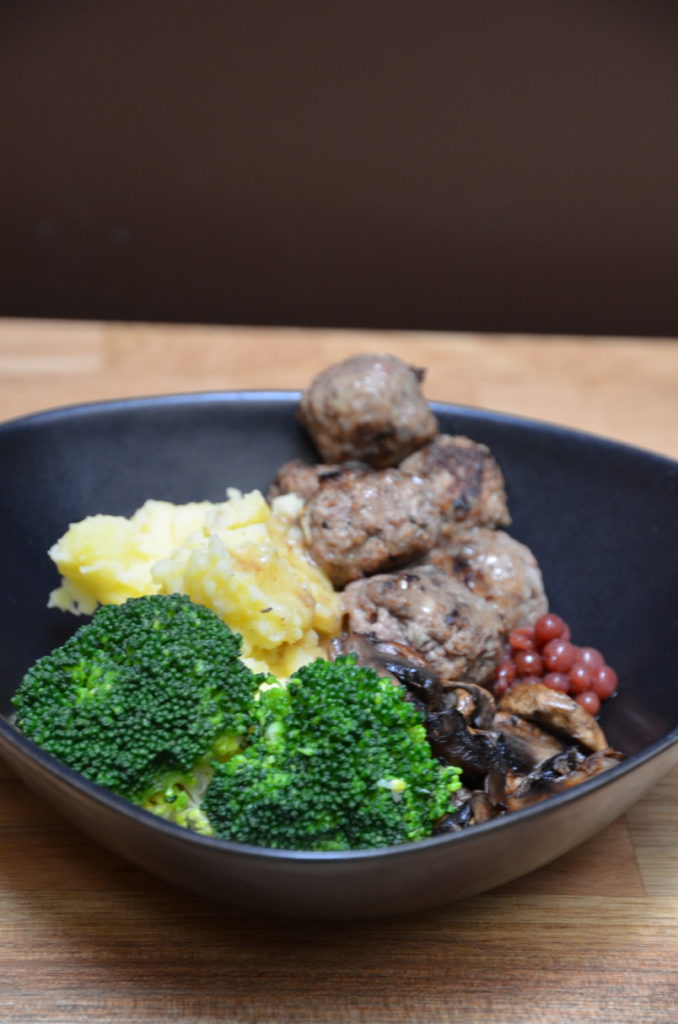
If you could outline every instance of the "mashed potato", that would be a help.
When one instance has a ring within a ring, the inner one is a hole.
[[[74,524],[49,551],[62,576],[61,586],[50,594],[49,605],[79,614],[91,614],[99,604],[120,603],[129,598],[155,593],[182,593],[217,612],[243,639],[243,653],[253,668],[285,676],[304,663],[326,654],[326,643],[340,628],[340,604],[331,584],[306,554],[298,521],[304,503],[294,493],[276,498],[270,507],[258,490],[245,494],[231,488],[226,502],[180,504],[149,500],[129,518],[97,514]]]

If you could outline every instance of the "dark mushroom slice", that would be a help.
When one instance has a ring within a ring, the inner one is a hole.
[[[524,778],[516,789],[506,797],[506,808],[510,811],[518,810],[574,787],[619,764],[623,759],[623,755],[608,748],[586,756],[573,746],[562,753],[542,763]]]
[[[452,709],[426,713],[425,722],[428,741],[435,756],[443,762],[461,768],[466,781],[475,780],[481,783],[497,759],[498,753],[495,734],[470,728],[459,711]]]
[[[471,825],[475,824],[471,799],[474,792],[463,786],[454,794],[450,803],[451,810],[437,821],[432,834],[438,835],[461,831]]]
[[[495,717],[496,707],[493,695],[484,687],[463,681],[443,685],[442,695],[445,706],[457,709],[474,728],[484,730],[491,728]]]
[[[483,782],[483,789],[487,796],[490,805],[498,813],[506,809],[506,795],[516,786],[515,775],[508,766],[503,748],[501,737],[499,737],[497,743],[497,751],[496,756]]]
[[[565,745],[560,739],[531,722],[506,711],[498,711],[492,720],[491,728],[500,733],[504,743],[507,761],[514,771],[528,772],[539,764],[559,754],[565,749]]]
[[[497,816],[498,812],[497,804],[493,804],[488,794],[483,790],[473,792],[470,801],[471,807],[475,824],[479,824]]]
[[[404,685],[422,710],[427,709],[433,710],[442,709],[442,691],[439,678],[433,669],[421,655],[405,645],[394,641],[380,641],[373,634],[345,633],[331,641],[331,659],[344,654],[355,654],[359,664],[370,667],[383,676],[390,677]]]
[[[461,831],[471,826],[479,824],[497,817],[505,813],[503,806],[494,805],[485,790],[469,790],[463,787],[455,795],[454,810],[439,820],[434,829],[434,834],[438,835]]]
[[[342,654],[355,654],[360,664],[384,671],[398,679],[404,674],[424,675],[428,677],[436,675],[424,658],[411,648],[399,642],[378,639],[373,633],[344,633],[332,640],[332,653],[335,657]]]
[[[541,683],[521,683],[512,687],[502,698],[498,709],[534,722],[548,730],[571,741],[575,741],[588,750],[595,752],[608,748],[608,743],[602,730],[594,718],[579,704],[566,694],[556,691]]]
[[[299,418],[310,434],[324,461],[332,463],[358,459],[376,468],[384,468],[395,464],[436,435],[437,423],[420,388],[426,371],[411,366],[394,356],[386,354],[364,354],[351,357],[326,369],[316,376],[301,397],[298,413]]]

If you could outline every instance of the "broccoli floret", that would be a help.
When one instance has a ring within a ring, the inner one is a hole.
[[[450,797],[460,786],[459,769],[441,764],[431,755],[421,713],[407,700],[404,688],[366,668],[358,667],[352,655],[329,662],[318,660],[296,671],[286,686],[273,686],[260,692],[256,720],[247,748],[217,768],[204,797],[203,808],[217,837],[274,848],[320,850],[371,848],[417,840],[431,835],[436,821],[450,811]]]
[[[146,596],[103,607],[62,646],[37,662],[26,674],[13,700],[17,713],[17,725],[36,744],[89,779],[150,810],[201,832],[211,832],[199,805],[214,765],[238,751],[249,728],[254,694],[263,677],[254,675],[240,660],[241,640],[215,613],[177,594]]]

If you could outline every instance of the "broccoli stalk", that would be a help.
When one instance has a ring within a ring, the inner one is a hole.
[[[339,850],[377,847],[414,841],[431,835],[437,820],[450,811],[451,795],[460,788],[459,769],[439,764],[430,751],[421,714],[407,698],[403,686],[378,676],[372,669],[359,667],[352,655],[329,662],[318,660],[298,670],[285,685],[270,686],[260,693],[252,732],[247,748],[216,768],[202,806],[217,837],[275,848],[310,850]]]
[[[156,595],[127,600],[124,604],[104,606],[61,647],[40,660],[27,672],[14,698],[18,727],[43,749],[89,779],[162,816],[201,832],[212,833],[199,804],[214,767],[239,750],[249,729],[253,696],[263,677],[255,676],[240,660],[241,641],[215,613],[180,595]]]

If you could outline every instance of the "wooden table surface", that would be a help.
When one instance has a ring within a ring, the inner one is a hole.
[[[214,1022],[463,1022],[467,1024],[570,1024],[575,1021],[678,1023],[678,771],[670,774],[650,797],[602,833],[556,862],[503,888],[418,916],[358,924],[308,924],[247,917],[166,886],[99,847],[56,816],[5,768],[0,774],[0,1020],[10,1022]],[[524,414],[609,435],[678,457],[678,341],[525,337],[60,323],[0,320],[0,407],[2,419],[61,404],[119,396],[220,389],[299,388],[328,363],[360,351],[388,351],[428,368],[428,397]]]

